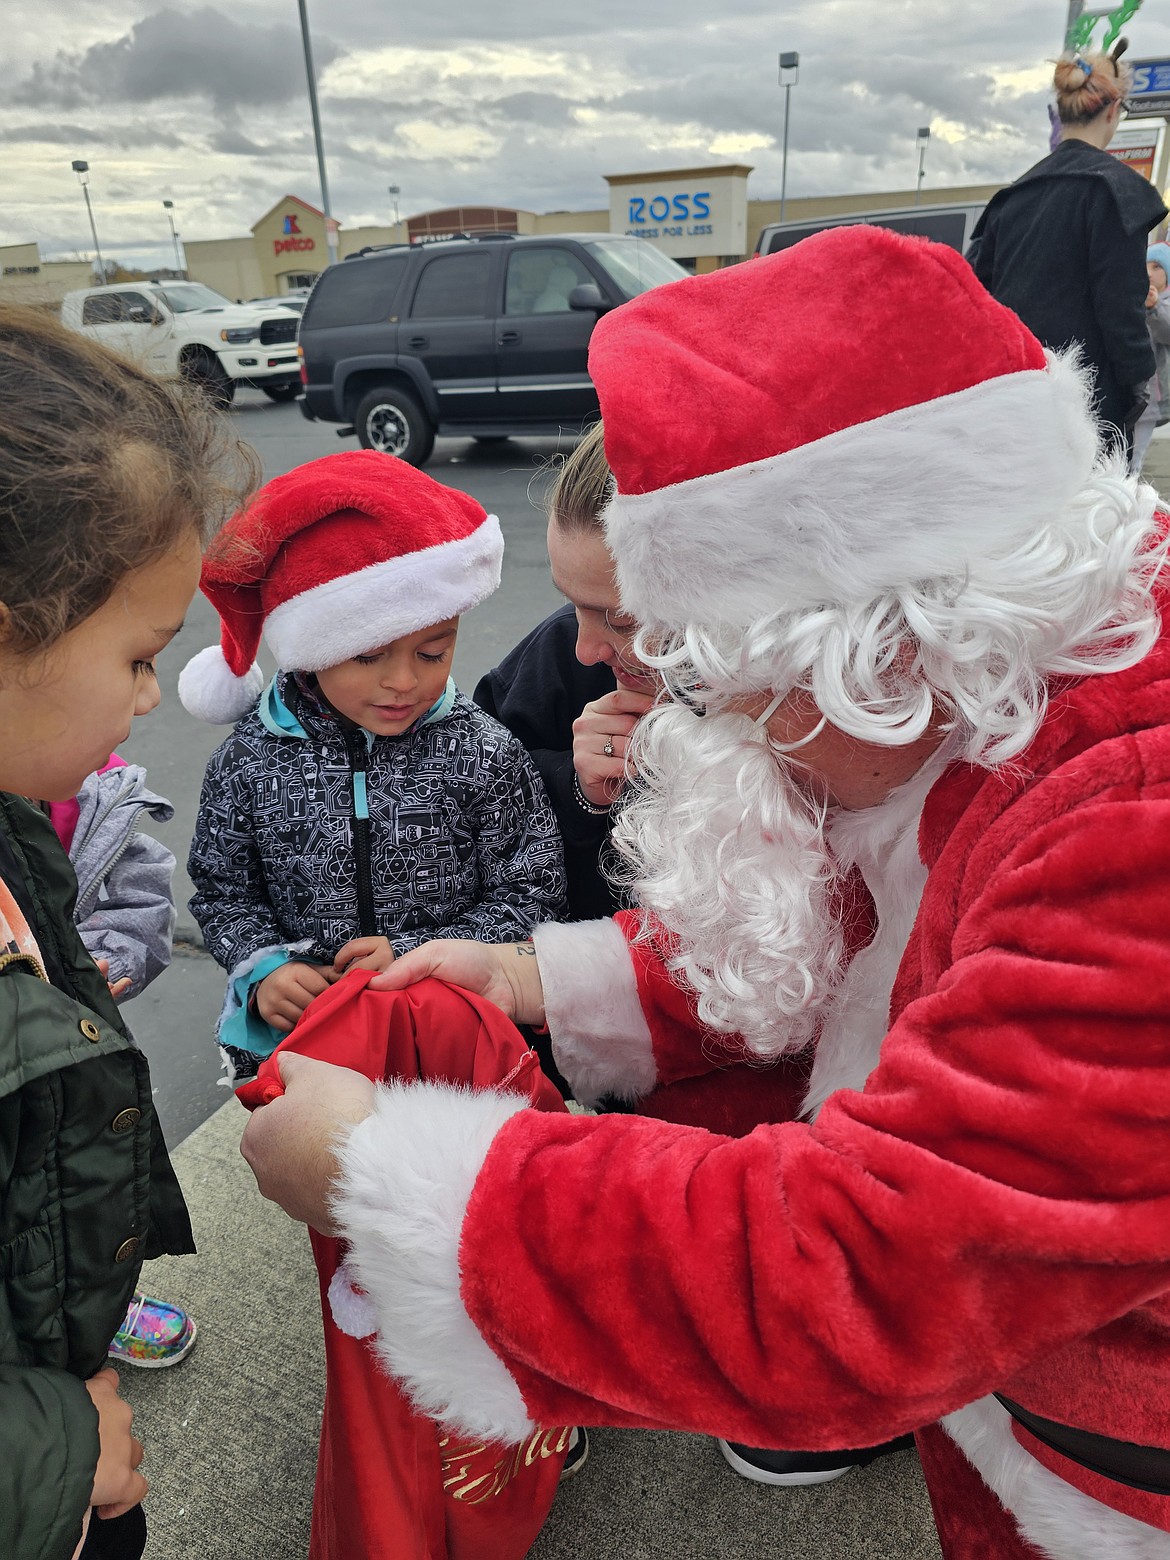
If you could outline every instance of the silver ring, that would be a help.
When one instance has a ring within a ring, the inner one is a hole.
[[[610,757],[614,757],[614,746],[612,736],[607,736],[602,751],[605,756]]]

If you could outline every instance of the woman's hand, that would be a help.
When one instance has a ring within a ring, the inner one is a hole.
[[[147,1480],[138,1470],[144,1458],[144,1447],[131,1433],[132,1409],[118,1394],[119,1379],[115,1369],[106,1367],[84,1383],[99,1416],[100,1451],[90,1502],[102,1519],[109,1520],[123,1515],[142,1502],[148,1490]]]
[[[606,806],[614,802],[624,786],[629,738],[640,718],[653,706],[653,696],[620,688],[586,705],[573,724],[573,762],[582,794],[596,806]]]
[[[292,1053],[281,1052],[277,1060],[285,1093],[253,1113],[241,1139],[241,1153],[251,1167],[262,1196],[279,1204],[290,1217],[328,1235],[334,1233],[328,1203],[338,1171],[336,1148],[346,1129],[365,1119],[373,1110],[375,1094],[373,1082],[356,1071]]]
[[[399,956],[388,970],[374,977],[369,986],[374,990],[399,990],[431,975],[488,999],[514,1022],[541,1025],[544,1021],[543,991],[533,943],[488,945],[468,940],[435,940]]]

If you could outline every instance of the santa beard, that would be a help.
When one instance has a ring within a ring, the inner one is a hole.
[[[813,1037],[842,976],[844,953],[835,888],[840,874],[825,839],[825,809],[803,785],[798,760],[776,753],[763,733],[744,716],[726,713],[698,717],[669,703],[652,709],[636,727],[630,756],[637,778],[617,817],[612,839],[624,867],[619,876],[647,917],[641,934],[658,943],[670,969],[697,994],[699,1019],[716,1031],[739,1034],[747,1051],[766,1058],[802,1049]]]

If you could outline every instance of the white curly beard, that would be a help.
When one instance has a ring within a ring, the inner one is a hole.
[[[825,841],[825,810],[800,787],[798,765],[773,751],[763,734],[744,716],[719,712],[701,719],[673,704],[650,710],[636,728],[630,760],[638,778],[614,825],[613,842],[625,866],[620,875],[647,916],[642,935],[660,940],[665,929],[667,964],[697,995],[700,1020],[719,1032],[740,1034],[746,1050],[765,1058],[804,1048],[842,976],[843,938],[834,908],[838,870]]]

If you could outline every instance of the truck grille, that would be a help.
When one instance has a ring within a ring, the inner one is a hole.
[[[291,314],[287,320],[269,319],[262,323],[260,333],[260,341],[264,346],[287,342],[292,342],[296,340],[299,318]]]

